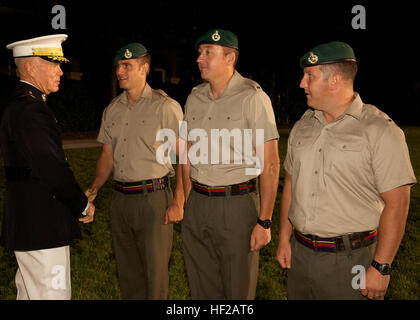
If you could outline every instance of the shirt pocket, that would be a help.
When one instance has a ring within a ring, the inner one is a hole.
[[[243,123],[241,114],[229,112],[221,112],[214,115],[214,119],[212,119],[210,135],[211,136],[210,143],[211,148],[210,152],[213,157],[214,150],[215,152],[218,148],[219,162],[217,163],[234,165],[243,164],[244,157],[251,157],[253,153],[253,147],[255,144],[255,139],[252,135],[245,140],[244,132],[242,123]]]
[[[331,142],[331,146],[336,150],[338,150],[345,153],[346,154],[348,154],[356,152],[360,152],[363,150],[365,143],[362,141],[347,142],[341,141],[334,141],[336,142]]]
[[[316,138],[317,131],[315,131],[313,125],[311,124],[303,124],[305,125],[300,125],[296,131],[296,133],[291,139],[290,143],[293,150],[298,149],[303,149],[312,146]]]
[[[312,146],[313,146],[315,140],[315,136],[311,135],[296,135],[291,139],[290,144],[293,152],[296,153],[300,153],[306,150]]]
[[[205,115],[204,115],[200,113],[192,113],[194,114],[190,114],[186,119],[187,123],[187,128],[188,132],[189,132],[194,129],[205,129]]]
[[[360,139],[349,139],[347,140],[341,140],[331,141],[329,144],[329,149],[327,153],[326,158],[328,159],[326,168],[328,172],[329,171],[348,173],[358,173],[369,162],[365,156],[366,142]]]
[[[143,118],[136,119],[135,123],[135,127],[131,134],[137,136],[138,141],[142,142],[148,146],[153,146],[157,145],[157,135],[160,128],[160,124],[156,118],[153,117]]]
[[[214,128],[217,129],[226,129],[230,131],[234,129],[238,129],[242,131],[243,127],[242,122],[242,118],[241,114],[235,113],[221,113],[216,115],[214,124]]]
[[[121,132],[122,126],[122,119],[123,118],[119,117],[114,119],[113,120],[108,122],[106,126],[107,132],[113,141],[115,141],[119,136]]]
[[[314,145],[315,137],[311,135],[296,135],[291,139],[290,144],[290,154],[291,160],[290,164],[292,165],[293,170],[292,175],[295,175],[299,173],[301,167],[312,166],[313,164],[313,150],[311,149]]]

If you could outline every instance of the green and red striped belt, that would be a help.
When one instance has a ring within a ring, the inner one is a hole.
[[[167,176],[162,178],[152,179],[142,181],[132,182],[122,182],[114,180],[114,190],[126,194],[140,194],[152,192],[165,189],[168,187],[168,182],[169,180]]]
[[[355,250],[360,248],[369,246],[377,241],[378,233],[378,229],[371,230],[373,231],[358,232],[346,235],[328,238],[325,238],[313,235],[307,234],[303,234],[296,230],[294,230],[294,235],[298,242],[307,247],[314,250],[314,251],[333,252],[345,251],[346,249],[344,238],[347,237],[351,246],[351,250]]]
[[[256,191],[256,178],[247,181],[242,183],[232,185],[224,186],[210,186],[206,185],[193,181],[192,182],[192,186],[195,191],[201,194],[209,196],[218,196],[237,195],[241,195]]]

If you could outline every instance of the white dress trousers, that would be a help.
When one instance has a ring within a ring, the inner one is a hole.
[[[17,300],[71,300],[71,294],[70,258],[70,250],[68,245],[62,247],[31,251],[15,251],[15,255],[19,266],[16,275],[15,279],[17,290]]]

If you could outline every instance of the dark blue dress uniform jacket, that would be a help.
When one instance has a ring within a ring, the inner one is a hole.
[[[62,149],[61,132],[52,111],[45,102],[45,95],[36,88],[20,81],[5,107],[1,121],[0,134],[0,142],[6,176],[6,189],[2,227],[1,242],[6,248],[25,251],[45,249],[69,245],[72,239],[81,237],[78,219],[87,205],[87,199],[74,177],[73,173],[70,169]]]

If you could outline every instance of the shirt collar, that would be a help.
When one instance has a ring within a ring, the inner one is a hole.
[[[236,91],[236,90],[240,84],[243,77],[235,70],[232,76],[227,85],[223,91],[219,96],[217,99],[219,99],[223,97],[231,95],[232,93]],[[210,99],[214,99],[211,91],[211,87],[209,82],[208,81],[205,91],[202,93],[206,92],[206,93]]]
[[[354,99],[350,105],[339,118],[340,118],[346,115],[349,115],[353,117],[358,120],[360,120],[362,112],[363,107],[363,103],[361,99],[359,94],[356,92],[354,92]],[[316,118],[320,121],[324,123],[325,122],[325,118],[322,111],[318,110],[313,110],[313,112],[311,116]]]
[[[152,90],[149,84],[146,81],[146,84],[144,88],[142,93],[141,98],[147,99],[151,99],[152,97]]]
[[[148,83],[146,82],[145,86],[141,95],[139,99],[134,102],[134,104],[135,104],[143,98],[144,99],[152,99],[152,89]],[[123,94],[121,94],[120,102],[123,103],[128,103],[127,93],[124,90]]]
[[[243,79],[243,77],[235,70],[233,75],[224,91],[223,90],[222,95],[228,95],[236,90],[240,84]]]
[[[354,94],[354,100],[346,110],[344,113],[345,114],[352,116],[358,120],[360,120],[363,106],[363,103],[361,99],[359,94],[356,91]]]

